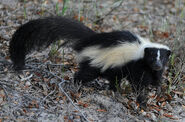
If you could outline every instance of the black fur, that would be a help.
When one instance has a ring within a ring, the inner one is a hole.
[[[157,88],[160,87],[162,78],[162,74],[165,66],[168,60],[170,53],[170,51],[162,49],[159,50],[163,53],[161,53],[161,60],[163,65],[162,66],[161,70],[153,70],[149,63],[153,64],[152,63],[156,61],[151,59],[156,57],[155,54],[155,53],[157,49],[155,49],[151,48],[153,49],[149,52],[151,53],[152,51],[154,55],[154,57],[153,57],[147,53],[145,54],[144,58],[138,60],[132,61],[122,66],[118,67],[110,68],[103,72],[102,73],[100,68],[90,66],[90,59],[80,63],[80,67],[79,71],[75,74],[75,80],[82,81],[83,84],[85,84],[95,79],[100,76],[103,78],[107,79],[110,83],[110,89],[117,92],[116,83],[120,83],[122,79],[126,77],[127,79],[130,83],[134,91],[134,92],[138,92],[139,94],[137,98],[137,101],[141,104],[145,106],[147,101],[146,97],[147,93],[146,94],[145,88],[146,88],[150,85],[157,87]],[[149,61],[147,60],[150,59]]]
[[[124,31],[117,31],[106,33],[101,33],[95,34],[91,36],[84,38],[79,41],[78,42],[75,46],[74,44],[74,50],[78,52],[79,52],[85,48],[88,47],[97,45],[101,47],[99,48],[113,47],[120,44],[120,42],[127,42],[131,43],[137,41],[139,42],[138,38],[135,35],[128,31],[122,30]]]
[[[30,51],[35,49],[38,50],[42,48],[48,47],[50,44],[58,40],[62,39],[66,39],[72,41],[78,40],[82,38],[88,37],[96,33],[90,29],[77,21],[70,19],[69,19],[62,17],[46,17],[48,18],[39,19],[30,21],[27,23],[21,26],[14,34],[11,41],[10,42],[9,51],[11,60],[13,61],[14,67],[17,70],[23,69],[23,68],[25,64],[25,57]]]
[[[10,43],[9,51],[10,53],[10,57],[13,62],[14,67],[17,71],[23,68],[25,63],[25,57],[31,50],[35,49],[39,50],[42,47],[47,47],[52,43],[60,39],[70,40],[65,42],[72,42],[72,46],[75,51],[79,53],[87,47],[94,46],[99,46],[102,48],[112,47],[120,44],[120,42],[131,43],[137,41],[141,43],[139,39],[135,35],[128,31],[118,31],[107,33],[97,33],[80,23],[76,21],[62,17],[51,17],[42,19],[33,20],[21,26],[14,34]],[[159,86],[164,68],[168,60],[170,54],[170,50],[160,49],[161,53],[160,61],[161,65],[160,70],[153,70],[159,62],[155,60],[157,52],[158,48],[146,48],[144,51],[144,58],[136,60],[131,61],[124,65],[106,69],[103,73],[100,68],[91,66],[90,64],[91,60],[90,58],[84,58],[79,64],[79,71],[75,75],[75,81],[82,81],[85,85],[85,83],[93,80],[100,76],[110,81],[110,89],[116,91],[116,82],[120,83],[121,79],[126,77],[129,81],[135,91],[141,91],[150,84],[155,86]],[[139,96],[137,101],[141,102],[143,97],[144,96]]]
[[[75,74],[75,78],[83,82],[84,83],[91,81],[100,76],[110,81],[110,86],[112,90],[116,91],[116,82],[119,83],[120,83],[121,79],[127,77],[133,88],[133,89],[137,91],[144,88],[151,84],[152,85],[156,86],[160,85],[161,78],[163,71],[163,69],[158,71],[155,71],[153,70],[149,67],[144,59],[140,59],[136,61],[132,61],[125,65],[121,67],[109,68],[103,72],[102,73],[100,68],[90,66],[90,60],[85,60],[85,61],[80,63],[80,68],[78,72],[78,73]]]
[[[163,49],[149,48],[145,48],[144,52],[145,54],[145,58],[144,56],[146,64],[152,69],[155,70],[159,70],[163,69],[166,64],[168,61],[169,57],[171,53],[171,51],[169,50]],[[157,51],[160,50],[160,55],[161,55],[159,60],[156,59],[157,55]]]

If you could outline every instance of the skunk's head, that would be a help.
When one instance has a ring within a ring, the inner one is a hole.
[[[167,62],[168,62],[170,54],[171,54],[171,50],[170,52],[169,48],[162,48],[150,47],[146,47],[144,50],[144,59],[147,64],[151,69],[152,67],[152,70],[158,71],[163,69]]]

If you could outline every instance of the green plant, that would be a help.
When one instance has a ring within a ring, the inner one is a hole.
[[[56,14],[59,16],[60,15],[59,10],[59,2],[57,2],[56,5]]]
[[[63,0],[63,3],[62,14],[63,16],[66,12],[68,7],[68,4],[69,0]]]
[[[59,50],[61,46],[59,45],[61,45],[60,41],[56,41],[52,46],[51,44],[51,49],[49,53],[49,57],[52,58],[53,58],[58,55],[59,55],[60,51],[59,53]],[[65,72],[64,63],[64,58],[65,60],[64,55],[65,53],[63,48],[62,50],[62,62],[61,63],[63,64],[61,70],[63,72]]]
[[[58,52],[58,47],[56,43],[51,46],[51,51],[50,49],[49,55],[50,57],[54,57]]]
[[[116,75],[115,86],[118,92],[119,91],[120,92],[121,91],[120,86]]]
[[[62,11],[60,14],[59,3],[58,1],[56,4],[56,13],[59,17],[61,15],[65,15],[65,14],[67,10],[69,5],[68,4],[69,0],[63,0],[63,4]]]
[[[168,74],[169,77],[168,82],[168,86],[167,93],[170,94],[171,90],[171,88],[173,80],[173,76],[175,65],[175,54],[173,53],[170,58],[170,62],[169,60],[170,64],[170,72],[168,73],[169,75]]]

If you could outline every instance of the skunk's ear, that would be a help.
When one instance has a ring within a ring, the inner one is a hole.
[[[151,48],[145,48],[144,51],[144,53],[147,53],[151,51]]]

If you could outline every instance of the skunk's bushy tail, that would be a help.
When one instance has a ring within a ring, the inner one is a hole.
[[[74,20],[62,17],[49,17],[41,19],[33,20],[32,20],[27,23],[23,25],[14,33],[11,41],[10,42],[9,51],[11,60],[13,61],[14,68],[15,70],[19,70],[23,68],[25,64],[25,56],[32,50],[39,50],[39,49],[48,47],[50,44],[58,40],[62,39],[65,41],[64,43],[72,41],[73,44],[73,42],[92,35],[96,33],[90,29],[79,22]]]

